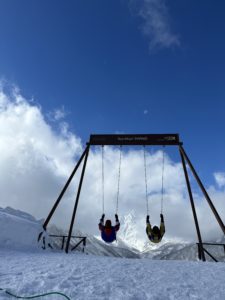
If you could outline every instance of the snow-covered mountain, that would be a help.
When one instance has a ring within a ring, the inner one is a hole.
[[[0,248],[16,250],[27,250],[31,249],[37,251],[43,247],[43,237],[45,237],[46,249],[49,243],[55,251],[61,250],[62,242],[62,238],[55,238],[48,236],[45,232],[42,236],[41,242],[37,242],[38,235],[43,231],[42,226],[42,222],[37,220],[29,214],[22,211],[8,207],[4,209],[0,207]],[[96,237],[84,234],[78,231],[73,234],[79,236],[87,236],[86,242],[85,253],[90,254],[119,257],[139,258],[140,256],[138,251],[129,246],[120,239],[110,245],[105,243]],[[61,235],[67,235],[67,233],[53,225],[48,228],[48,234]],[[71,238],[71,248],[80,240]],[[77,248],[78,252],[83,250],[82,244]]]
[[[170,260],[198,260],[197,245],[174,240],[170,241],[164,239],[160,244],[153,244],[147,241],[145,244],[140,243],[138,239],[138,233],[135,226],[135,216],[133,211],[130,214],[124,217],[124,221],[122,222],[121,231],[117,241],[109,245],[103,242],[99,237],[88,235],[78,231],[75,232],[74,235],[81,236],[87,236],[86,242],[85,253],[103,256],[108,256],[132,258],[142,258]],[[0,248],[19,250],[40,250],[44,244],[41,243],[37,243],[37,238],[42,229],[42,221],[37,221],[34,217],[27,213],[7,207],[6,209],[0,208]],[[225,255],[223,247],[209,246],[204,247],[220,261],[225,261]],[[45,234],[46,244],[52,245],[53,249],[52,251],[60,251],[62,244],[62,238],[52,238]],[[67,233],[53,225],[48,228],[48,234],[62,235],[66,235]],[[71,238],[71,248],[80,240]],[[77,248],[78,252],[83,250],[83,246],[82,244]],[[207,260],[212,260],[207,256],[206,254]],[[216,242],[224,242],[223,240]]]
[[[109,245],[105,243],[98,237],[97,237],[90,235],[85,234],[80,231],[76,230],[74,234],[76,236],[86,236],[86,240],[85,253],[87,254],[91,254],[105,256],[123,257],[130,258],[140,258],[140,254],[138,250],[134,249],[125,243],[120,239],[118,237],[117,241]],[[49,234],[58,235],[68,235],[66,234],[68,233],[63,230],[59,229],[54,225],[53,226],[49,226],[48,230]],[[51,243],[54,249],[61,249],[62,245],[62,239],[60,238],[51,238]],[[74,247],[79,241],[79,239],[73,238],[71,238],[70,245],[71,243],[70,249]],[[78,251],[83,251],[83,247],[82,242],[77,248]]]
[[[139,235],[136,224],[136,218],[135,213],[132,209],[131,212],[124,216],[124,218],[123,218],[119,234],[120,239],[124,241],[126,244],[135,249],[138,249],[139,251],[143,251],[143,246],[144,246],[143,242],[140,241],[139,236]]]

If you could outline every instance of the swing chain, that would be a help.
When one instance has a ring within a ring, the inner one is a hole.
[[[144,148],[144,164],[145,180],[145,185],[146,197],[146,201],[147,215],[149,215],[149,211],[148,200],[148,188],[147,177],[146,162],[146,156],[145,145],[143,146]]]
[[[104,145],[102,145],[102,213],[104,214],[105,207],[104,206]]]
[[[164,150],[165,146],[163,146],[162,157],[162,180],[161,195],[161,214],[163,214],[163,208],[164,192],[164,164],[165,152]]]
[[[119,163],[118,178],[117,194],[116,205],[116,214],[118,214],[118,203],[119,199],[120,185],[120,179],[121,167],[121,163],[122,149],[122,145],[120,145],[120,150]]]

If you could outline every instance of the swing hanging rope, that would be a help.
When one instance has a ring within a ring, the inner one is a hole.
[[[165,152],[164,150],[165,146],[163,146],[162,157],[162,180],[161,195],[161,214],[163,214],[163,208],[164,192],[164,164],[165,156]]]
[[[104,194],[104,145],[102,145],[102,213],[103,215],[105,210],[104,203],[104,197],[105,199]]]
[[[118,178],[118,182],[117,191],[116,206],[116,214],[118,214],[118,205],[119,199],[120,185],[120,181],[121,165],[121,161],[122,151],[122,147],[120,144],[120,150],[119,159],[119,163]]]
[[[148,190],[147,175],[146,160],[146,153],[145,146],[143,146],[144,148],[144,164],[145,180],[145,185],[146,199],[146,203],[147,215],[149,215],[149,211],[148,198]]]

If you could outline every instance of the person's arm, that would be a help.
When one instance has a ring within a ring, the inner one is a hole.
[[[152,234],[152,230],[151,225],[149,219],[149,215],[147,215],[146,220],[146,231],[147,235],[151,235]]]
[[[105,214],[103,214],[100,220],[100,223],[98,224],[99,226],[99,230],[102,231],[103,231],[104,227],[104,220]]]
[[[161,221],[160,224],[160,231],[162,237],[165,233],[165,226],[163,214],[160,214]]]
[[[119,215],[115,214],[115,218],[116,224],[114,228],[115,228],[115,231],[118,231],[120,228],[120,222],[119,221],[118,216]]]

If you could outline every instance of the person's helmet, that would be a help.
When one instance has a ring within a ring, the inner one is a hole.
[[[111,227],[111,220],[106,220],[105,225],[105,227]]]
[[[152,229],[154,234],[160,234],[160,231],[158,227],[156,226],[154,226],[153,229]]]

